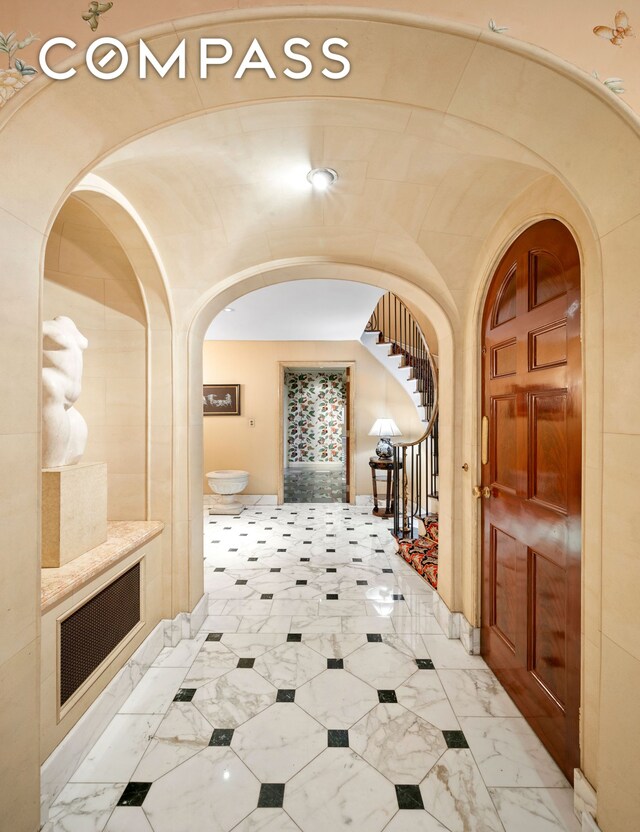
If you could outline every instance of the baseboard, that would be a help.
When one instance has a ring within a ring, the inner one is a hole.
[[[240,494],[235,496],[238,501],[247,506],[258,505],[278,505],[277,495],[262,495]],[[220,495],[204,494],[203,497],[203,503],[205,510],[209,507],[220,501]]]
[[[342,462],[291,462],[286,467],[292,470],[323,471],[341,470],[345,468],[345,464]]]
[[[581,817],[581,832],[602,832],[601,828],[598,825],[592,815],[587,812],[588,811],[583,811]]]
[[[472,626],[461,612],[452,612],[436,591],[433,598],[433,614],[446,636],[451,639],[459,639],[468,653],[475,655],[480,654],[480,629]]]
[[[205,593],[191,613],[181,613],[173,619],[160,621],[67,735],[41,766],[41,823],[46,826],[50,806],[85,757],[165,646],[174,646],[184,638],[193,638],[201,628],[208,611],[208,597]]]
[[[370,494],[366,495],[356,495],[356,506],[373,506],[373,496]]]
[[[208,613],[208,597],[205,593],[190,613],[180,613],[172,620],[166,619],[162,622],[164,625],[164,642],[163,646],[175,646],[183,639],[187,639],[194,638],[202,626]]]
[[[582,830],[591,828],[585,825],[583,814],[587,814],[593,818],[597,816],[597,796],[596,792],[583,773],[579,768],[574,768],[574,812],[577,818],[582,821]],[[592,828],[597,829],[597,826]]]

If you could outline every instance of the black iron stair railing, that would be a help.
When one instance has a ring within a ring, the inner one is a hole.
[[[430,501],[438,499],[439,464],[438,450],[438,386],[437,369],[423,333],[418,323],[402,300],[389,292],[380,299],[366,327],[366,331],[378,333],[378,343],[388,344],[392,354],[401,356],[401,366],[410,367],[409,379],[416,381],[416,391],[419,395],[419,406],[423,408],[425,428],[421,436],[413,442],[394,443],[393,490],[394,520],[393,534],[400,539],[418,537],[418,520],[430,512]]]

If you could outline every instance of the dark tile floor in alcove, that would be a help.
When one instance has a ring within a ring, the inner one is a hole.
[[[311,471],[287,468],[284,475],[284,503],[316,503],[347,502],[346,485],[346,476],[344,468],[339,470],[321,471],[315,470]]]

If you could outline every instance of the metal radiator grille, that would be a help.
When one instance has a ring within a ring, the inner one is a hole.
[[[61,623],[60,652],[60,705],[64,704],[119,643],[140,621],[140,563],[138,563],[91,599]]]

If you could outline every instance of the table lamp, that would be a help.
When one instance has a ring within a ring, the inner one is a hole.
[[[402,436],[401,432],[393,420],[389,418],[379,418],[374,423],[369,433],[370,436],[379,436],[379,441],[376,448],[376,453],[379,459],[389,459],[393,456],[393,451],[391,443],[391,437]]]

